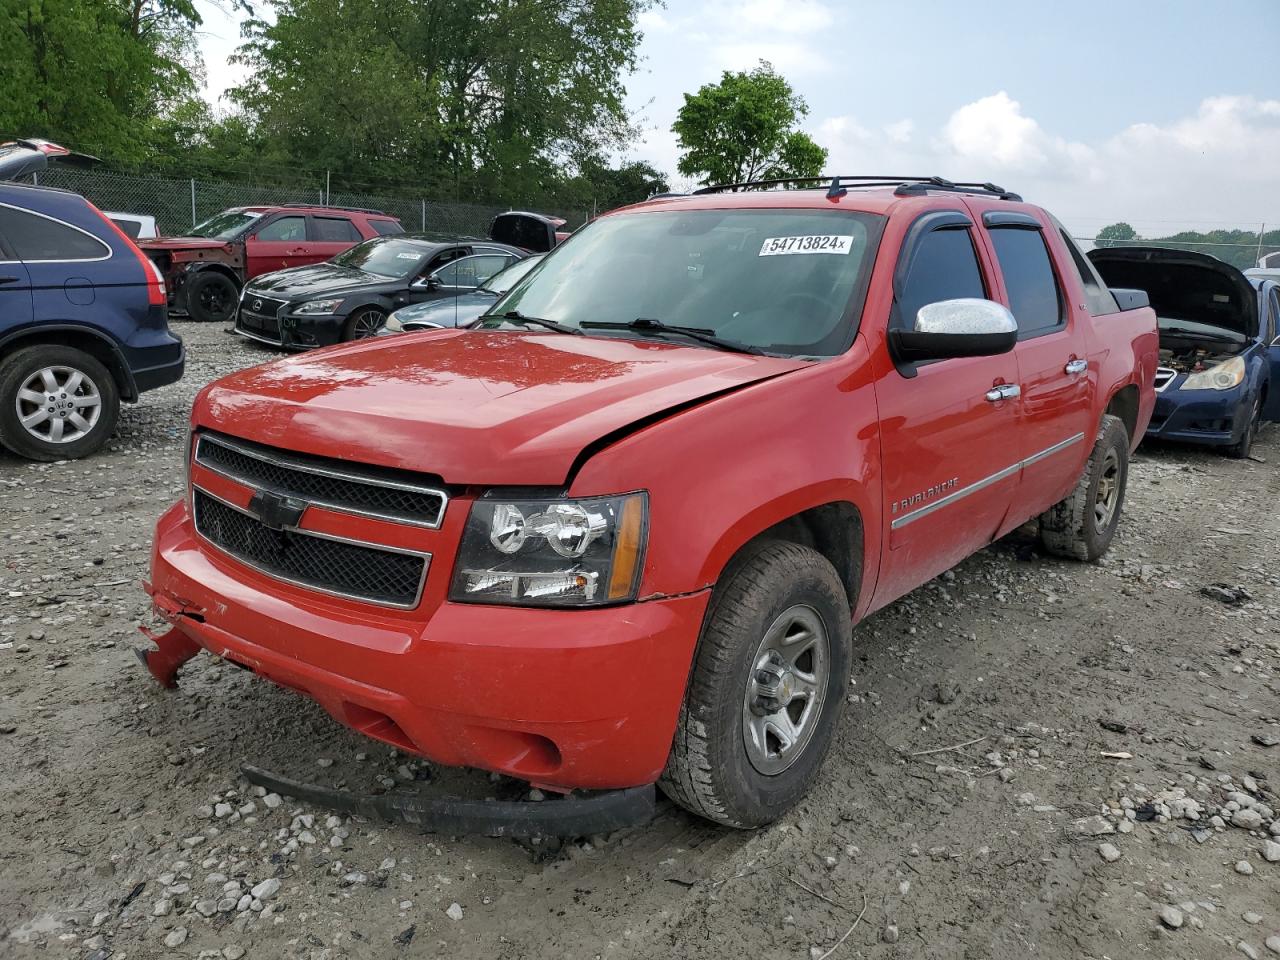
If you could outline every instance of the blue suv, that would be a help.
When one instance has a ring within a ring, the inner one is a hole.
[[[168,330],[165,286],[155,266],[120,229],[78,193],[6,181],[41,170],[51,157],[66,156],[70,152],[41,140],[0,144],[0,444],[18,455],[45,462],[85,456],[103,446],[115,429],[121,401],[135,402],[142,392],[177,381],[184,371],[183,342]]]

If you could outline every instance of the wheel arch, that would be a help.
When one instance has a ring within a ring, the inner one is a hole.
[[[138,391],[130,369],[118,345],[107,335],[90,327],[76,324],[42,324],[10,332],[0,338],[0,359],[24,348],[44,344],[65,346],[81,350],[101,362],[112,375],[122,400],[132,403],[138,399]]]
[[[1139,388],[1134,384],[1130,383],[1121,387],[1113,394],[1102,414],[1118,417],[1124,425],[1128,433],[1130,442],[1130,450],[1134,449],[1141,438],[1136,436],[1140,397]]]
[[[185,272],[189,278],[199,274],[211,273],[220,273],[229,278],[235,285],[238,291],[242,289],[246,281],[241,274],[240,270],[229,264],[218,261],[193,261],[185,265]]]

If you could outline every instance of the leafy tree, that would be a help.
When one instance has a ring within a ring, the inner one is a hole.
[[[531,197],[558,185],[564,165],[580,165],[626,143],[633,134],[624,108],[621,76],[635,68],[640,37],[634,22],[650,0],[268,0],[275,17],[249,21],[239,59],[253,69],[250,80],[231,95],[254,120],[261,141],[346,180],[416,179],[425,191]]]
[[[597,161],[589,160],[581,166],[580,177],[587,189],[585,201],[596,205],[597,210],[604,211],[629,204],[643,201],[654,194],[668,191],[669,187],[666,176],[647,163],[635,161],[613,168],[607,167]]]
[[[194,99],[200,66],[193,35],[201,20],[192,0],[7,0],[0,10],[0,131],[16,135],[41,136],[124,161],[142,161],[155,149],[168,147],[164,119]]]
[[[1131,225],[1126,222],[1117,222],[1101,229],[1095,239],[1095,243],[1099,247],[1117,246],[1121,241],[1133,241],[1139,239],[1138,234]]]
[[[769,64],[763,61],[750,72],[724,72],[719,83],[703,85],[695,94],[686,94],[673,127],[684,153],[677,166],[682,175],[699,178],[705,183],[734,183],[746,180],[818,176],[826,160],[827,152],[796,126],[808,112],[807,104]]]

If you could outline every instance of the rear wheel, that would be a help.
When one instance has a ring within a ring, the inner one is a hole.
[[[192,320],[200,322],[226,322],[234,316],[239,298],[239,290],[235,282],[225,274],[211,270],[206,270],[197,273],[186,282],[186,294],[188,313]]]
[[[732,827],[751,828],[773,821],[799,800],[811,784],[829,748],[841,712],[850,664],[851,622],[848,596],[833,566],[816,551],[790,542],[770,541],[759,544],[730,565],[712,597],[671,752],[659,785],[669,797],[694,813]]]
[[[1253,444],[1256,439],[1261,423],[1262,407],[1262,398],[1260,393],[1255,399],[1252,407],[1249,420],[1245,427],[1240,440],[1227,448],[1227,452],[1231,457],[1239,459],[1246,459],[1250,457]]]
[[[347,320],[344,325],[342,338],[344,342],[364,339],[375,335],[385,321],[386,313],[375,307],[363,307],[357,309]]]
[[[109,371],[95,358],[77,349],[60,345],[36,345],[19,350],[0,364],[0,442],[15,453],[33,460],[52,461],[82,457],[100,448],[113,433],[118,418],[119,398],[117,386]]]
[[[1087,465],[1073,493],[1041,515],[1039,525],[1041,542],[1050,553],[1083,561],[1095,561],[1109,548],[1120,519],[1127,481],[1129,438],[1127,429],[1119,418],[1105,414]]]

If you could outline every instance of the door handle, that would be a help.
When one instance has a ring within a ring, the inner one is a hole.
[[[14,276],[0,276],[0,284],[5,284],[17,282],[21,278]]]
[[[1087,360],[1081,359],[1073,359],[1065,364],[1064,373],[1072,375],[1078,374],[1087,370],[1088,364]]]
[[[989,402],[998,402],[1002,400],[1015,398],[1019,396],[1021,392],[1020,386],[1015,384],[997,384],[990,390],[986,392],[985,399]]]

